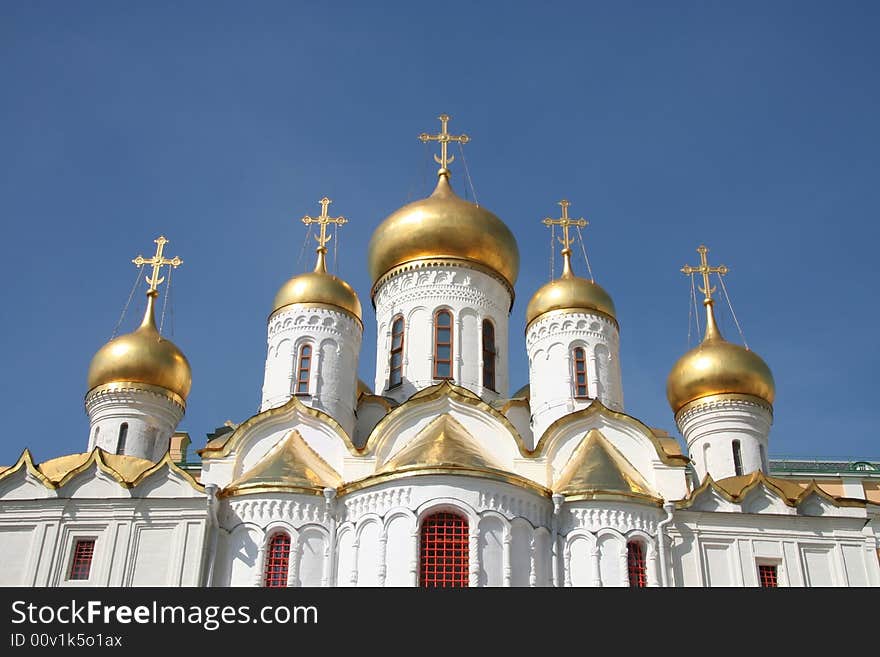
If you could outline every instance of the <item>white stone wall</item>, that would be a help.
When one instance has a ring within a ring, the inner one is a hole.
[[[207,515],[204,498],[168,500],[147,499],[87,500],[51,499],[3,502],[0,523],[0,586],[58,587],[123,586],[200,586]],[[85,538],[95,538],[95,548],[89,577],[85,580],[69,580],[69,574],[75,542]]]
[[[358,362],[362,336],[362,325],[347,313],[326,308],[308,308],[296,305],[279,311],[271,316],[268,323],[268,344],[261,407],[261,411],[280,406],[287,402],[295,392],[300,347],[306,343],[313,347],[308,393],[300,398],[307,405],[324,411],[340,423],[350,436],[354,433]]]
[[[582,313],[547,314],[530,325],[525,338],[529,361],[530,397],[533,436],[537,440],[555,419],[589,406],[592,398],[599,399],[607,408],[623,411],[623,396],[619,352],[619,334],[617,326],[613,321],[602,315],[586,312]],[[585,349],[589,400],[574,399],[572,350],[577,346]]]
[[[120,453],[158,462],[168,449],[170,438],[184,414],[184,407],[158,392],[138,388],[134,387],[98,391],[87,396],[85,404],[90,423],[90,430],[87,452],[97,446],[113,454]],[[124,450],[120,452],[119,445],[122,424],[127,424]]]
[[[375,386],[376,393],[402,401],[417,391],[438,382],[433,377],[434,314],[441,309],[451,310],[453,317],[453,356],[452,369],[453,381],[488,400],[506,396],[508,389],[508,327],[511,298],[505,286],[493,277],[467,267],[431,266],[401,272],[383,283],[375,295],[377,326],[377,356]],[[398,315],[405,319],[402,385],[389,389],[391,330],[392,322]],[[491,390],[483,385],[482,322],[487,319],[494,323],[496,350],[495,374],[496,390]]]
[[[676,422],[687,444],[690,457],[701,482],[708,473],[716,480],[736,475],[732,448],[734,440],[739,440],[742,460],[742,475],[757,471],[766,472],[766,459],[772,416],[771,408],[764,402],[756,398],[728,398],[720,397],[706,397],[705,402],[684,409],[677,415]]]
[[[669,530],[673,579],[674,586],[754,587],[759,585],[758,564],[776,565],[780,587],[830,586],[837,587],[880,587],[880,573],[874,537],[863,534],[864,518],[830,517],[788,517],[781,515],[714,512],[676,512],[675,521]]]

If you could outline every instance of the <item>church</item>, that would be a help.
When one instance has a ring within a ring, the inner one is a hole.
[[[561,274],[538,289],[521,291],[528,300],[525,327],[508,325],[520,263],[516,237],[498,216],[453,191],[449,145],[470,140],[450,133],[445,114],[439,132],[418,137],[439,147],[436,187],[431,195],[393,211],[375,228],[366,252],[374,319],[349,284],[326,269],[327,243],[346,219],[330,215],[330,198],[320,199],[321,214],[302,218],[318,244],[314,270],[292,276],[277,292],[268,313],[265,370],[259,411],[243,422],[219,427],[193,457],[188,434],[179,431],[193,377],[185,354],[158,329],[154,313],[163,273],[184,262],[165,253],[168,240],[160,235],[153,256],[132,261],[147,274],[146,309],[140,326],[102,346],[91,360],[84,393],[90,433],[70,446],[75,453],[36,463],[26,447],[17,462],[0,468],[0,585],[35,587],[143,586],[296,587],[749,587],[880,586],[880,463],[769,460],[775,388],[771,369],[757,353],[723,337],[715,319],[715,285],[728,268],[710,264],[708,248],[698,246],[699,261],[682,269],[702,295],[702,342],[685,354],[671,354],[666,397],[683,441],[651,425],[667,418],[638,419],[626,413],[617,314],[610,293],[572,266],[572,243],[585,220],[569,217],[569,201],[543,223],[561,238]],[[365,321],[377,322],[375,378],[368,384],[357,377]],[[510,392],[509,362],[526,356],[530,383]],[[526,331],[526,354],[508,352],[509,330]]]

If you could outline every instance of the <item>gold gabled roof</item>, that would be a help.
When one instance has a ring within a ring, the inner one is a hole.
[[[465,428],[449,414],[444,414],[435,419],[412,440],[391,458],[376,473],[384,474],[406,469],[437,468],[456,468],[472,470],[504,470],[489,454],[483,450],[479,444]]]
[[[570,499],[606,499],[610,496],[639,497],[644,498],[659,499],[658,495],[652,491],[645,480],[630,462],[596,429],[592,429],[575,450],[553,487],[554,492],[559,493]]]
[[[222,494],[226,496],[240,495],[261,492],[302,492],[320,495],[325,487],[336,488],[341,485],[341,479],[338,473],[328,464],[307,444],[298,431],[294,430],[278,443],[253,467],[224,489]]]

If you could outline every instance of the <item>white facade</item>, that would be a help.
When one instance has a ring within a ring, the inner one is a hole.
[[[434,317],[439,310],[451,311],[453,322],[452,353],[452,381],[487,399],[505,398],[508,388],[508,327],[511,298],[506,286],[492,276],[465,266],[426,266],[403,271],[382,282],[374,297],[377,326],[377,356],[375,386],[376,392],[402,402],[416,392],[437,382],[434,376]],[[391,335],[393,322],[399,316],[405,320],[402,385],[389,388]],[[484,386],[482,328],[484,321],[492,322],[495,334],[495,389]]]
[[[184,413],[183,402],[162,389],[141,384],[102,386],[90,392],[84,401],[90,424],[88,446],[89,451],[97,447],[113,454],[123,454],[154,461],[160,460],[169,447],[169,441]]]
[[[757,398],[743,395],[715,395],[690,403],[676,415],[676,422],[684,438],[695,469],[701,482],[708,473],[715,480],[758,471],[767,472],[768,439],[772,421],[772,410],[766,402]]]
[[[552,423],[563,416],[588,406],[593,399],[599,399],[607,408],[623,411],[623,394],[619,353],[619,330],[616,322],[605,315],[597,313],[565,311],[548,313],[531,322],[526,335],[531,393],[532,431],[537,440]],[[574,348],[583,348],[586,356],[588,399],[575,398],[573,352]]]
[[[338,420],[349,434],[354,431],[358,364],[363,328],[361,324],[348,313],[328,307],[307,307],[300,303],[281,308],[271,315],[268,322],[268,346],[260,411],[283,405],[295,394],[300,394],[304,403],[327,413]],[[312,348],[307,393],[297,393],[298,370],[304,345]]]

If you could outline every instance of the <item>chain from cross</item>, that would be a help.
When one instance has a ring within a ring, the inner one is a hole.
[[[441,147],[441,154],[439,158],[435,153],[434,158],[435,162],[441,165],[441,172],[446,172],[448,169],[448,165],[454,161],[454,156],[448,155],[447,148],[449,142],[458,142],[462,144],[466,144],[471,140],[467,134],[455,135],[448,134],[447,125],[451,117],[446,114],[442,114],[438,117],[441,122],[441,132],[436,135],[430,135],[426,133],[419,134],[419,139],[424,143],[431,141],[436,141],[440,143]]]
[[[710,286],[709,274],[716,273],[720,276],[726,275],[730,269],[724,265],[713,267],[709,266],[707,257],[708,249],[705,245],[700,245],[696,250],[700,254],[701,260],[701,264],[697,267],[693,267],[689,265],[682,267],[680,271],[686,275],[702,274],[703,280],[703,286],[697,288],[705,294],[704,302],[712,302],[712,294],[718,289]]]
[[[571,204],[568,200],[564,199],[557,203],[562,207],[562,217],[557,219],[550,218],[548,217],[542,220],[543,224],[549,227],[556,225],[561,226],[563,231],[563,238],[557,238],[563,246],[562,255],[567,256],[571,254],[571,245],[575,240],[569,236],[569,227],[574,226],[582,228],[587,226],[589,222],[583,218],[573,219],[568,217],[568,209]]]
[[[165,245],[169,242],[162,234],[154,241],[157,245],[156,253],[152,258],[147,259],[140,255],[133,259],[132,263],[140,267],[144,265],[148,265],[152,267],[152,274],[144,278],[149,285],[148,295],[157,295],[158,286],[164,281],[164,277],[158,276],[162,266],[169,265],[174,268],[183,264],[183,260],[176,256],[170,259],[163,257],[163,252]]]
[[[331,240],[332,236],[327,234],[326,228],[330,224],[343,225],[349,221],[342,216],[333,218],[328,215],[328,208],[332,201],[325,196],[319,201],[323,211],[318,217],[304,216],[301,221],[306,225],[317,223],[320,228],[320,234],[314,238],[318,243],[318,253],[327,253],[326,244]]]

